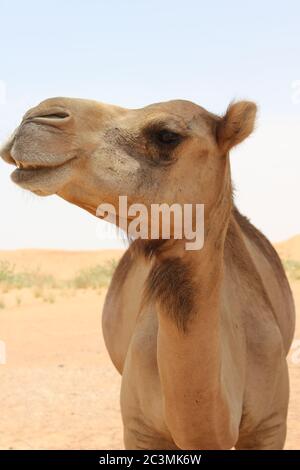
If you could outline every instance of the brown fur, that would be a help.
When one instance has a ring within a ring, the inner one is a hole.
[[[177,325],[180,330],[187,331],[187,324],[191,318],[195,313],[196,304],[195,303],[195,287],[192,281],[192,277],[189,266],[179,258],[172,258],[166,259],[159,263],[155,263],[150,272],[146,282],[143,303],[148,303],[152,301],[157,302],[163,310]]]

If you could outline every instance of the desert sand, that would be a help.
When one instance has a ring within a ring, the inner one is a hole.
[[[37,296],[32,288],[0,290],[0,340],[6,344],[6,363],[0,366],[0,398],[1,408],[0,431],[0,449],[122,449],[122,426],[119,403],[120,376],[113,366],[106,351],[101,332],[101,312],[106,290],[80,289],[54,290],[49,298]],[[61,279],[70,278],[77,270],[120,257],[123,251],[73,252],[23,250],[14,252],[0,252],[0,260],[7,260],[20,269],[36,269]],[[291,380],[291,392],[286,449],[300,449],[300,341],[295,343],[288,360]],[[300,261],[300,236],[290,241],[276,246],[282,257]],[[291,283],[299,313],[300,305],[300,280],[292,280]],[[300,339],[300,329],[298,325],[295,337]]]

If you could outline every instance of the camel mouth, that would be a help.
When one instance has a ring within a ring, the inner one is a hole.
[[[5,162],[17,167],[11,174],[11,180],[21,188],[43,196],[54,194],[67,182],[71,173],[72,165],[73,161],[78,157],[72,151],[72,155],[56,155],[44,151],[42,148],[38,153],[35,148],[32,149],[25,146],[17,139],[17,130],[9,140],[0,150],[0,156]]]
[[[26,163],[15,160],[15,164],[17,168],[16,172],[17,171],[19,170],[24,171],[31,171],[38,170],[44,168],[50,168],[42,165],[32,164],[30,164]],[[51,168],[56,168],[54,167],[53,167]]]
[[[48,166],[27,164],[19,162],[15,162],[17,167],[10,176],[12,181],[21,188],[27,190],[40,196],[48,196],[56,193],[60,188],[68,179],[68,174],[69,172],[68,167],[72,167],[72,164],[76,157],[74,157],[61,164],[54,166]]]
[[[33,165],[25,163],[17,162],[16,161],[16,166],[17,168],[13,171],[12,175],[19,175],[21,176],[27,174],[25,175],[30,175],[37,174],[41,172],[45,172],[49,171],[49,172],[57,170],[68,164],[72,159],[58,165],[45,166],[47,165]]]
[[[32,177],[42,175],[49,174],[56,171],[61,169],[70,163],[75,160],[76,156],[60,164],[54,165],[33,164],[29,164],[24,162],[22,162],[15,160],[15,164],[17,168],[14,170],[11,176],[14,182],[16,182],[19,180],[28,179]]]
[[[67,158],[63,161],[55,162],[55,160],[52,160],[44,162],[35,158],[30,161],[21,160],[16,157],[13,144],[11,148],[6,154],[6,161],[7,161],[18,168],[12,173],[16,174],[20,174],[36,172],[43,170],[53,170],[58,169],[76,158],[77,157],[71,157]]]

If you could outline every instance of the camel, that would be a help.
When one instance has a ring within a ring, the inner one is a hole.
[[[289,391],[288,371],[286,358],[294,333],[295,314],[292,294],[279,258],[268,240],[234,206],[229,157],[230,150],[252,134],[255,122],[256,105],[248,101],[232,102],[223,116],[218,116],[191,102],[179,100],[150,105],[141,109],[127,109],[94,101],[68,98],[50,98],[26,113],[20,125],[1,151],[2,159],[16,167],[11,179],[21,187],[41,196],[55,194],[95,215],[100,203],[105,202],[116,206],[119,195],[127,195],[129,203],[141,203],[148,207],[155,203],[203,203],[205,207],[204,244],[202,250],[186,251],[184,239],[134,239],[116,269],[106,299],[103,314],[103,332],[106,345],[113,364],[122,376],[121,405],[125,449],[283,449],[285,440]]]

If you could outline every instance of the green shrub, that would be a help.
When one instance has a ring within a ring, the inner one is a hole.
[[[54,304],[55,302],[55,297],[52,293],[48,293],[43,296],[43,301],[47,303]]]
[[[296,280],[300,279],[300,262],[295,260],[287,259],[289,260],[284,260],[283,263],[285,269],[287,273],[291,278]]]
[[[89,288],[96,289],[102,287],[106,287],[109,283],[111,279],[116,266],[116,261],[112,260],[103,265],[97,265],[80,271],[70,283],[72,287],[82,289]]]
[[[10,288],[14,288],[18,289],[25,288],[29,288],[33,287],[40,286],[54,287],[56,284],[55,279],[51,276],[43,274],[38,271],[23,271],[17,272],[14,266],[9,263],[4,261],[0,261],[0,286],[7,289]]]
[[[45,301],[44,289],[83,289],[90,288],[95,289],[105,287],[109,284],[117,263],[114,259],[102,265],[96,265],[78,272],[74,278],[67,280],[62,280],[58,281],[52,276],[43,274],[38,271],[17,271],[14,266],[7,262],[0,261],[0,286],[3,292],[6,292],[11,289],[34,288],[34,294],[35,298],[43,298]],[[54,301],[51,296],[46,301],[53,303]]]

